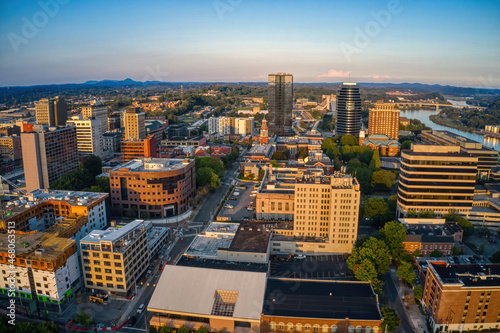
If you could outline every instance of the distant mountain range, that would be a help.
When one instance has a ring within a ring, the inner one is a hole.
[[[95,89],[123,88],[163,86],[175,86],[184,85],[184,88],[189,88],[190,85],[202,86],[214,84],[237,84],[255,86],[267,85],[267,82],[186,82],[136,81],[129,78],[122,80],[104,80],[98,81],[94,80],[83,83],[54,84],[48,85],[23,86],[13,87],[0,87],[0,103],[11,99],[22,100],[26,99],[29,94],[31,98],[40,95],[54,93],[60,94],[69,93],[77,93],[81,91],[91,90],[95,93]],[[382,83],[360,82],[359,85],[363,87],[388,88],[396,90],[411,90],[417,92],[438,92],[443,95],[460,96],[468,96],[488,94],[500,94],[500,89],[486,89],[462,87],[435,84],[433,85],[418,83]],[[319,83],[295,82],[294,84],[298,86],[308,85],[317,86],[335,86],[341,84],[341,82],[323,82]]]

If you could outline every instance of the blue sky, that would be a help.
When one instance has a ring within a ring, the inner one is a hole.
[[[309,1],[283,0],[263,1],[237,0],[177,1],[69,0],[12,1],[0,0],[0,86],[82,82],[93,80],[131,78],[137,80],[188,81],[265,81],[269,72],[288,72],[294,74],[294,82],[334,82],[350,80],[360,82],[415,82],[491,88],[500,88],[500,1],[410,1],[406,0],[374,1]]]

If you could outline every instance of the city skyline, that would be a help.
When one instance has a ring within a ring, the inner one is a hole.
[[[391,83],[414,82],[484,88],[500,88],[500,43],[497,38],[500,31],[500,3],[495,1],[472,3],[463,2],[417,3],[405,1],[388,1],[345,3],[319,1],[303,6],[280,1],[271,4],[260,1],[251,2],[219,0],[194,4],[146,2],[139,10],[133,2],[108,3],[47,0],[2,4],[0,33],[5,37],[0,46],[0,54],[4,60],[0,66],[1,77],[0,86],[76,83],[102,79],[121,80],[129,77],[138,81],[195,82],[265,82],[267,73],[282,72],[293,73],[296,82],[384,82]]]

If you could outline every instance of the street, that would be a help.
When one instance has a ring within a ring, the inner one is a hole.
[[[383,289],[384,295],[387,300],[388,304],[384,304],[395,310],[397,314],[401,320],[401,324],[395,331],[395,333],[404,333],[415,332],[411,324],[407,314],[404,307],[402,300],[394,281],[391,276],[391,270],[382,276],[381,280],[383,283]]]

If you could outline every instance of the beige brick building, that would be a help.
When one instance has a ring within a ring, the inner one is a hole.
[[[124,140],[143,140],[146,138],[145,119],[145,112],[140,112],[140,108],[131,107],[127,107],[126,111],[124,114],[124,121],[125,133]]]
[[[368,131],[370,136],[379,134],[382,135],[387,135],[391,139],[398,139],[399,135],[400,110],[395,108],[395,105],[391,103],[385,103],[378,101],[373,109],[369,109],[369,122]]]
[[[342,253],[350,252],[357,237],[360,197],[360,188],[356,179],[348,175],[338,174],[330,176],[324,176],[321,171],[310,172],[303,170],[274,168],[270,167],[264,178],[263,183],[258,192],[256,200],[257,220],[280,220],[292,222],[288,228],[276,228],[272,242],[272,252],[303,253],[301,252]]]

